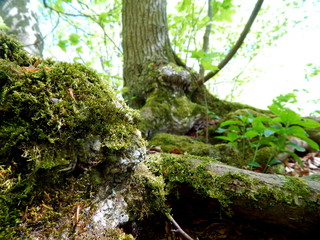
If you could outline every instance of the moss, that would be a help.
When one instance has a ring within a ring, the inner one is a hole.
[[[200,119],[204,114],[206,112],[204,107],[201,106],[192,102],[184,95],[174,95],[169,91],[155,90],[148,98],[146,104],[140,109],[140,113],[142,117],[142,121],[139,125],[139,129],[144,132],[147,137],[151,137],[157,132],[166,132],[178,134],[183,134],[187,132],[192,126],[196,119]]]
[[[144,141],[138,136],[137,125],[139,117],[137,112],[127,107],[125,103],[117,99],[114,92],[108,83],[102,81],[94,70],[77,63],[73,64],[53,61],[49,59],[38,61],[36,66],[34,58],[29,58],[21,45],[11,38],[0,34],[0,175],[4,184],[0,186],[0,238],[4,235],[9,237],[10,232],[17,237],[18,233],[28,235],[29,226],[36,227],[42,224],[50,229],[59,229],[51,234],[58,234],[66,227],[72,232],[74,208],[77,201],[83,207],[88,206],[95,185],[100,183],[101,178],[95,170],[101,165],[112,168],[118,166],[123,159],[120,157],[108,158],[108,156],[121,156],[125,151],[129,152],[139,146],[144,146]],[[65,178],[75,169],[73,173],[75,177],[71,182]],[[91,171],[95,172],[92,178],[88,177]],[[129,167],[123,171],[130,175],[129,171]],[[65,226],[56,225],[65,221]],[[25,224],[20,224],[23,219]]]
[[[308,180],[319,182],[320,182],[320,174],[311,174],[313,175],[305,176],[302,178]]]
[[[257,150],[256,157],[256,161],[261,164],[266,164],[271,160],[275,158],[279,153],[279,151],[277,147],[264,147],[262,148]]]
[[[211,150],[213,146],[212,145],[203,143],[192,138],[187,136],[181,136],[172,134],[164,133],[159,133],[154,136],[148,143],[149,143],[149,147],[156,146],[160,146],[163,152],[171,152],[174,150],[178,150],[180,153],[185,154],[187,153],[190,154],[202,156],[206,155],[210,155]]]
[[[310,197],[311,193],[307,186],[307,185],[304,179],[300,178],[293,177],[287,176],[286,178],[286,182],[285,182],[283,187],[290,196],[291,197],[287,200],[291,201],[293,200],[296,205],[300,205],[303,204],[304,200],[304,199],[308,199]]]
[[[0,32],[0,58],[6,60],[10,62],[14,62],[21,66],[26,66],[30,65],[30,60],[27,53],[23,48],[23,45],[20,43],[15,39],[14,38],[7,35],[1,31]]]
[[[177,152],[183,154],[188,154],[200,156],[208,156],[213,158],[221,162],[234,166],[243,166],[243,161],[237,149],[230,145],[226,144],[215,144],[217,145],[206,144],[200,141],[198,141],[193,138],[186,136],[181,136],[165,133],[159,133],[154,136],[149,142],[149,147],[160,146],[163,151],[168,153],[173,152]]]
[[[105,235],[106,235],[105,240],[134,240],[135,238],[130,234],[125,234],[121,229],[117,228],[111,228],[109,229],[108,229]],[[103,240],[103,238],[98,238],[101,239]]]
[[[224,208],[228,209],[229,205],[238,200],[243,200],[252,207],[261,208],[268,208],[275,205],[290,203],[294,205],[309,204],[310,207],[314,206],[314,202],[308,201],[310,193],[305,183],[299,179],[287,177],[284,185],[278,187],[274,186],[272,187],[264,183],[257,179],[249,177],[243,173],[235,172],[227,172],[221,175],[217,175],[208,168],[208,164],[214,160],[210,158],[203,158],[199,157],[169,154],[155,154],[150,156],[146,163],[154,174],[158,176],[162,176],[165,180],[167,189],[169,193],[174,193],[177,188],[183,184],[188,184],[199,194],[206,197],[217,199]]]
[[[16,65],[16,71],[21,71],[13,77],[4,77],[4,84],[1,88],[0,109],[0,126],[0,157],[6,158],[13,152],[18,150],[25,159],[33,162],[35,168],[50,168],[60,165],[64,165],[76,159],[71,159],[73,155],[77,158],[77,153],[74,149],[85,145],[85,140],[100,138],[102,148],[108,151],[116,151],[127,147],[132,144],[135,134],[138,115],[123,103],[117,100],[114,93],[109,85],[101,81],[96,72],[82,65],[48,61],[43,61],[36,71],[23,73]],[[6,62],[2,62],[0,69],[7,69]],[[80,157],[85,154],[83,151]]]
[[[137,167],[135,172],[132,176],[129,183],[126,195],[126,201],[128,204],[128,210],[130,214],[132,219],[142,219],[147,216],[156,212],[163,212],[163,213],[168,211],[166,204],[166,197],[167,193],[165,189],[165,185],[164,180],[162,176],[156,176],[143,164],[139,164]]]

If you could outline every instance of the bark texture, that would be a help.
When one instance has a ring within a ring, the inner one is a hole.
[[[144,103],[144,94],[150,91],[151,85],[150,87],[151,82],[146,81],[150,71],[155,66],[150,64],[156,64],[160,65],[170,62],[173,58],[173,53],[171,49],[168,34],[166,12],[166,0],[125,0],[123,3],[122,19],[123,25],[123,42],[124,64],[124,85],[129,88],[129,92],[126,97],[133,107],[141,107]]]
[[[137,108],[141,108],[146,102],[147,96],[156,89],[163,87],[174,92],[187,89],[191,84],[192,77],[188,70],[184,69],[184,65],[172,50],[168,34],[168,28],[166,12],[166,0],[127,0],[123,2],[122,20],[123,24],[123,41],[124,69],[123,73],[124,79],[124,85],[128,90],[124,95],[130,106]]]
[[[5,24],[9,27],[8,33],[13,35],[23,44],[25,49],[30,53],[37,56],[42,56],[43,46],[43,41],[42,36],[40,31],[37,17],[35,11],[34,12],[35,6],[28,0],[23,1],[19,0],[10,0],[4,1],[0,1],[0,15],[3,19]]]

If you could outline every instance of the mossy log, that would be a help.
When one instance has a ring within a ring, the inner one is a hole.
[[[170,154],[156,154],[149,157],[147,163],[155,173],[163,176],[170,193],[179,192],[179,199],[192,198],[205,199],[205,206],[188,205],[189,212],[197,212],[201,207],[206,209],[207,213],[202,216],[209,222],[214,218],[210,211],[215,211],[222,208],[227,214],[251,221],[257,221],[279,227],[283,227],[301,233],[309,233],[315,231],[320,220],[320,183],[314,180],[271,174],[264,174],[225,165],[206,157],[187,156]]]
[[[315,223],[320,221],[320,183],[312,180],[304,180],[300,178],[294,178],[281,175],[257,173],[247,170],[240,169],[230,166],[217,163],[211,163],[207,165],[207,170],[221,176],[227,173],[240,173],[243,177],[247,177],[257,184],[255,185],[248,186],[242,182],[240,177],[240,183],[234,182],[230,182],[231,186],[235,184],[233,191],[234,193],[244,191],[254,191],[266,188],[271,191],[277,191],[282,192],[284,196],[288,196],[287,201],[277,201],[276,199],[268,198],[261,199],[258,203],[248,204],[248,197],[241,197],[233,201],[231,208],[236,212],[245,215],[247,218],[256,219],[263,221],[300,229],[302,231],[307,231],[316,226]]]

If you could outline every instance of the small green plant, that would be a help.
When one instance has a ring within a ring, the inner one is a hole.
[[[286,150],[288,145],[299,151],[304,151],[305,149],[296,143],[290,141],[290,137],[296,137],[308,143],[310,147],[316,150],[320,150],[318,144],[308,137],[308,135],[304,128],[313,128],[320,127],[320,123],[310,119],[301,117],[299,114],[290,109],[285,107],[285,104],[295,99],[295,95],[291,93],[286,95],[282,95],[276,98],[270,106],[267,106],[274,116],[270,117],[265,115],[255,116],[247,110],[247,115],[239,115],[236,120],[228,120],[221,123],[217,133],[225,133],[225,135],[216,137],[216,138],[224,140],[243,151],[243,156],[246,153],[253,153],[252,159],[246,163],[252,167],[261,167],[261,165],[254,160],[256,160],[257,152],[261,147],[269,146],[273,146],[280,152],[284,152],[289,154],[298,162],[302,165],[301,160],[298,155],[291,151]],[[275,159],[270,159],[267,165],[272,165],[280,163]]]

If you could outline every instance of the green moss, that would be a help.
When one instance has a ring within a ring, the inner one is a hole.
[[[204,107],[201,106],[192,102],[184,95],[179,95],[178,93],[175,97],[170,91],[155,90],[150,96],[149,95],[146,103],[140,111],[142,117],[142,121],[139,126],[139,129],[144,132],[148,136],[153,136],[155,132],[171,132],[179,134],[183,134],[193,126],[189,126],[194,122],[194,119],[200,119],[204,114],[206,112]]]
[[[264,147],[262,148],[257,150],[256,157],[256,161],[261,164],[266,164],[271,160],[275,158],[279,153],[279,150],[275,147]]]
[[[213,158],[221,162],[234,166],[243,166],[243,161],[237,149],[230,145],[226,144],[215,144],[217,145],[206,144],[200,141],[198,141],[193,138],[186,136],[182,136],[165,133],[159,133],[154,136],[149,142],[149,147],[160,146],[163,151],[168,153],[176,151],[182,154],[188,154],[200,156],[208,156]]]
[[[0,58],[6,60],[10,62],[14,62],[21,66],[26,66],[30,65],[30,60],[27,53],[23,48],[23,45],[13,38],[0,31]]]
[[[125,148],[132,144],[135,132],[138,115],[127,107],[124,103],[117,100],[114,93],[109,85],[101,81],[96,72],[82,65],[48,61],[43,61],[39,67],[38,71],[24,73],[20,72],[15,78],[7,77],[1,89],[0,108],[0,157],[6,158],[13,152],[18,150],[27,161],[33,161],[35,168],[50,168],[73,161],[78,157],[78,151],[87,139],[100,139],[102,148],[108,151],[114,151]],[[0,69],[7,69],[6,62],[2,62]],[[82,159],[84,153],[80,151]]]
[[[98,239],[105,240],[134,240],[135,238],[130,234],[125,234],[121,229],[117,228],[109,228],[105,234],[106,237],[104,238],[100,238]]]
[[[167,212],[168,210],[166,203],[166,197],[167,193],[165,189],[165,185],[164,180],[162,176],[156,176],[143,164],[139,164],[136,169],[130,180],[129,187],[126,194],[126,201],[128,204],[128,210],[132,218],[137,219],[135,218],[141,219],[147,216],[156,212]]]
[[[213,146],[209,144],[206,144],[202,142],[198,141],[193,138],[186,136],[182,136],[165,133],[159,133],[154,136],[150,141],[149,139],[149,147],[156,146],[160,146],[163,151],[166,152],[172,152],[173,150],[177,150],[183,154],[187,154],[185,153],[202,156],[206,155],[210,155],[211,150]]]
[[[314,181],[320,182],[320,174],[311,174],[313,175],[305,176],[304,175],[303,179]]]
[[[15,235],[19,232],[28,235],[29,226],[37,227],[41,223],[49,229],[58,229],[57,225],[61,216],[66,217],[66,228],[71,229],[74,212],[74,205],[77,201],[83,207],[88,206],[94,186],[101,180],[99,174],[95,172],[92,178],[88,177],[90,171],[100,164],[115,167],[119,162],[109,162],[108,156],[120,155],[124,149],[130,151],[132,145],[143,146],[144,142],[138,135],[137,131],[138,113],[132,110],[123,102],[117,99],[112,89],[108,83],[102,81],[94,70],[77,63],[72,64],[47,60],[41,60],[37,66],[32,66],[36,59],[29,58],[19,43],[9,37],[0,34],[0,173],[0,238],[13,239],[9,234]],[[78,177],[70,182],[65,177],[78,165]],[[22,212],[27,218],[24,225],[20,224]],[[63,227],[53,233],[63,232]]]
[[[300,178],[293,177],[287,176],[286,179],[286,181],[283,187],[290,196],[291,197],[287,200],[291,201],[293,200],[296,205],[300,205],[303,204],[304,199],[308,199],[310,197],[311,193],[307,186],[307,185],[304,179]]]
[[[314,202],[308,201],[310,193],[305,183],[299,179],[287,177],[285,183],[281,186],[271,186],[262,182],[243,173],[235,172],[228,172],[218,175],[211,171],[208,165],[213,160],[209,158],[202,158],[200,157],[169,154],[155,154],[150,156],[146,163],[155,175],[163,176],[166,183],[166,188],[170,193],[174,193],[176,188],[184,184],[190,185],[197,193],[206,197],[217,199],[223,207],[227,209],[234,201],[241,200],[253,207],[260,208],[268,208],[271,206],[290,203],[294,205],[309,204],[310,207],[314,206]]]

